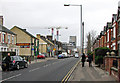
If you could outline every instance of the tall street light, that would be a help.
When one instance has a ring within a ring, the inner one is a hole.
[[[80,6],[80,13],[81,11],[80,18],[81,16],[80,20],[81,32],[81,36],[80,34],[81,38],[80,41],[82,42],[80,43],[81,49],[81,53],[83,53],[83,48],[84,44],[83,46],[84,38],[83,33],[84,35],[83,31],[84,29],[82,28],[85,28],[81,26],[83,26],[82,21],[82,5],[70,4],[64,4],[64,6]]]

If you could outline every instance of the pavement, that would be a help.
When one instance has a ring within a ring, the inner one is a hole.
[[[42,62],[44,62],[48,60],[53,60],[58,58],[55,57],[48,57],[44,59],[35,59],[33,62],[32,60],[30,64],[28,61],[29,66],[31,64]]]
[[[89,67],[89,66],[88,62],[85,62],[85,67],[82,67],[82,63],[80,62],[74,71],[69,79],[69,81],[114,81],[112,82],[116,81],[113,77],[109,76],[107,72],[97,67],[96,66],[96,65],[92,63],[92,67]]]

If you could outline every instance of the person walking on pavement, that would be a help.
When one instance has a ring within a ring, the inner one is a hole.
[[[83,52],[82,59],[82,67],[84,67],[84,63],[86,58],[84,53]]]
[[[92,65],[91,62],[92,64],[92,57],[91,53],[88,57],[89,67],[93,66]]]
[[[10,65],[9,64],[11,60],[10,53],[8,53],[8,55],[5,59],[7,71],[9,71],[9,67]]]

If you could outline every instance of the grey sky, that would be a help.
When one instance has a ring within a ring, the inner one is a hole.
[[[52,27],[52,26],[56,27],[60,26],[62,27],[66,27],[70,28],[66,30],[65,29],[61,29],[60,32],[61,36],[59,40],[68,42],[69,38],[69,36],[73,35],[74,37],[76,34],[77,38],[77,45],[79,45],[79,40],[80,22],[80,7],[74,6],[65,7],[64,4],[82,4],[83,6],[83,20],[85,23],[85,34],[90,31],[93,30],[97,31],[98,35],[103,28],[106,24],[106,22],[111,21],[112,19],[112,14],[116,14],[117,13],[118,3],[119,0],[2,0],[1,4],[0,2],[0,7],[3,6],[0,9],[0,15],[3,15],[4,17],[4,25],[10,29],[11,28],[16,25],[22,28],[26,28],[27,30],[28,31],[34,34],[39,33],[44,35],[51,34],[49,30],[45,29],[39,29],[41,28],[48,27]]]

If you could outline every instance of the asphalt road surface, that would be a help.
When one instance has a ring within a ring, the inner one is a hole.
[[[72,67],[76,64],[79,59],[80,58],[76,58],[72,57],[71,58],[59,59],[50,60],[43,62],[33,64],[29,65],[29,67],[24,69],[16,70],[7,72],[3,72],[2,75],[2,80],[3,82],[8,81],[62,81],[62,80]]]

